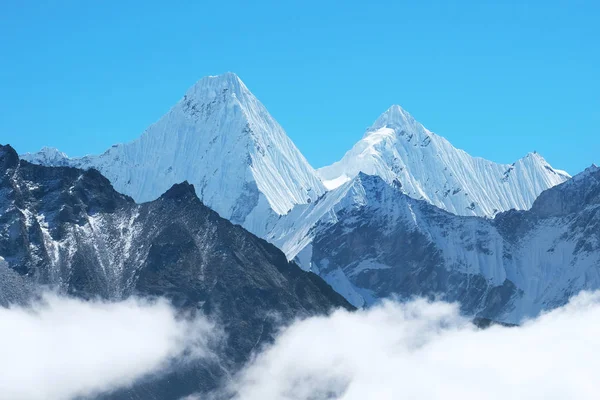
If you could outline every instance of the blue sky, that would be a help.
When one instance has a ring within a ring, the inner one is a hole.
[[[472,154],[508,164],[536,149],[555,167],[576,173],[600,158],[600,2],[596,1],[351,1],[255,2],[247,1],[210,2],[196,1],[54,1],[6,0],[0,6],[0,142],[13,144],[19,152],[34,151],[45,145],[54,146],[73,156],[101,152],[112,144],[132,140],[170,108],[196,80],[203,76],[235,71],[285,129],[313,166],[319,167],[337,160],[361,137],[367,127],[392,104],[400,104],[427,127]]]

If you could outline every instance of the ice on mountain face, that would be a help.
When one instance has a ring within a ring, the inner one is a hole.
[[[316,201],[310,204],[296,206],[291,212],[274,222],[266,238],[280,248],[289,259],[295,259],[302,268],[315,270],[316,266],[310,264],[310,258],[312,254],[304,254],[318,233],[329,226],[338,222],[340,217],[350,211],[368,205],[375,207],[373,199],[377,199],[375,203],[384,203],[390,200],[390,196],[382,197],[382,193],[388,194],[372,183],[374,177],[361,172],[352,180],[326,193]],[[389,218],[393,219],[394,215],[390,214]]]
[[[305,204],[317,199],[326,190],[315,172],[278,124],[235,74],[229,73],[223,75],[204,78],[197,82],[169,112],[144,132],[141,137],[130,143],[115,145],[99,156],[90,156],[64,161],[64,157],[53,155],[48,149],[36,154],[27,154],[22,157],[28,161],[47,165],[68,164],[76,167],[97,169],[108,178],[117,190],[132,197],[139,202],[153,200],[174,184],[187,180],[194,185],[201,200],[224,217],[242,225],[261,236],[264,232],[269,220],[286,213],[297,204]]]
[[[504,165],[471,156],[462,150],[454,148],[447,140],[429,131],[400,106],[393,106],[380,116],[359,142],[339,161],[318,171],[326,187],[331,190],[362,172],[380,177],[389,183],[401,187],[402,191],[413,198],[426,200],[432,204],[458,215],[493,216],[499,212],[511,209],[528,209],[542,191],[565,181],[570,177],[563,171],[553,169],[538,153],[531,153],[511,165]]]
[[[494,219],[454,215],[422,201],[410,198],[378,177],[359,174],[353,180],[326,194],[320,201],[331,201],[330,213],[321,213],[320,221],[292,232],[303,232],[304,236],[284,235],[282,247],[293,254],[295,244],[309,243],[310,253],[301,252],[297,259],[317,273],[356,306],[369,305],[380,299],[394,295],[403,298],[442,295],[445,300],[460,302],[466,313],[511,323],[515,323],[566,303],[570,297],[582,290],[599,290],[600,284],[600,169],[591,167],[569,180],[543,192],[529,210],[503,212]],[[305,221],[310,221],[316,208],[304,211]]]

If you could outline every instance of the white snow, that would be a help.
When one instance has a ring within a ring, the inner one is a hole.
[[[186,180],[193,184],[200,199],[219,214],[279,246],[290,260],[296,258],[303,268],[312,270],[310,244],[321,227],[337,222],[339,210],[363,206],[369,202],[365,187],[356,178],[360,172],[378,176],[413,198],[424,200],[458,215],[494,216],[499,212],[513,208],[528,209],[540,192],[570,178],[564,171],[552,169],[538,153],[532,153],[511,165],[504,165],[471,156],[453,146],[445,139],[429,131],[399,106],[393,106],[381,115],[360,141],[338,162],[315,172],[278,124],[235,74],[227,74],[204,78],[197,82],[171,110],[133,142],[113,146],[101,155],[70,159],[58,150],[46,148],[39,153],[23,155],[26,160],[47,165],[69,165],[100,170],[112,183],[115,188],[141,202],[157,198],[174,184]],[[397,210],[416,224],[421,222],[413,209]],[[469,264],[457,259],[458,264]]]
[[[235,74],[228,73],[219,76],[206,77],[197,82],[169,112],[144,132],[141,137],[129,143],[114,145],[101,155],[70,159],[54,149],[45,148],[39,153],[22,155],[25,160],[47,165],[69,165],[85,168],[96,168],[111,181],[115,189],[134,198],[138,203],[155,199],[175,184],[186,180],[195,186],[196,192],[203,202],[224,217],[242,225],[262,236],[269,214],[285,214],[296,205],[315,200],[326,190],[315,172],[278,124]]]
[[[35,153],[27,153],[20,156],[21,158],[36,164],[56,166],[68,165],[69,161],[68,156],[64,153],[55,148],[51,147],[43,147],[39,152]]]
[[[351,180],[351,178],[345,174],[343,174],[338,177],[330,180],[323,180],[324,185],[328,190],[332,190]]]
[[[482,276],[493,286],[500,286],[508,278],[520,291],[515,295],[513,308],[496,317],[501,321],[517,323],[524,318],[536,316],[544,310],[560,306],[572,295],[582,290],[594,290],[600,287],[600,259],[598,251],[584,251],[583,243],[596,250],[600,245],[600,239],[588,231],[589,224],[596,224],[598,205],[583,206],[575,213],[550,217],[538,220],[524,233],[513,232],[518,239],[509,239],[498,231],[496,224],[485,218],[458,217],[438,210],[433,213],[431,208],[402,195],[381,180],[359,174],[354,180],[326,194],[322,201],[333,201],[333,215],[321,214],[321,222],[314,222],[311,216],[319,207],[304,211],[304,219],[311,227],[305,226],[278,240],[291,257],[303,244],[311,248],[310,260],[306,255],[298,258],[306,269],[307,263],[329,283],[355,305],[371,305],[378,298],[365,296],[369,288],[368,279],[356,280],[358,276],[369,270],[390,268],[380,261],[386,259],[386,254],[365,254],[364,258],[341,264],[335,263],[337,252],[343,253],[347,248],[331,249],[329,254],[320,253],[319,258],[312,256],[314,245],[310,245],[317,235],[326,243],[329,235],[338,235],[346,227],[354,227],[358,223],[362,225],[377,226],[380,232],[418,231],[429,239],[439,251],[448,270],[463,273],[467,276]],[[580,181],[599,169],[591,167],[555,190],[566,189],[574,183],[586,188]],[[327,230],[332,223],[342,224],[335,231]],[[359,209],[358,218],[347,212]],[[403,268],[401,264],[391,268]]]
[[[351,265],[328,266],[313,258],[313,242],[318,234],[339,221],[341,213],[368,206],[367,218],[375,218],[383,232],[392,234],[399,226],[420,231],[439,247],[448,268],[472,275],[482,274],[491,284],[500,285],[508,278],[525,294],[516,308],[503,318],[514,322],[526,315],[533,315],[573,287],[581,288],[600,281],[600,274],[591,267],[599,265],[596,257],[573,259],[576,240],[565,240],[567,220],[555,217],[534,228],[517,244],[508,243],[489,221],[482,219],[443,219],[444,224],[432,220],[409,198],[399,199],[398,189],[412,198],[424,200],[453,214],[491,217],[510,209],[529,209],[541,192],[570,178],[566,172],[553,168],[535,151],[512,164],[501,164],[471,156],[428,130],[399,106],[393,106],[381,115],[360,141],[339,161],[316,172],[297,149],[279,125],[235,74],[204,78],[194,85],[170,111],[133,142],[113,146],[101,155],[71,158],[55,149],[45,148],[39,153],[22,155],[25,160],[46,165],[70,165],[83,168],[96,168],[110,180],[115,188],[141,202],[155,199],[176,183],[186,180],[194,185],[200,200],[220,214],[280,247],[289,259],[296,259],[304,269],[318,273],[332,267],[321,276],[351,302],[359,307],[375,301],[370,292],[353,284],[352,278],[368,270],[390,268],[376,259],[355,260]],[[71,239],[53,243],[43,217],[23,212],[28,227],[36,220],[42,228],[45,245],[55,264],[62,257],[70,257]],[[92,216],[81,229],[99,254],[105,254],[108,247],[114,247],[103,234],[103,220]],[[123,231],[117,249],[128,256],[137,250],[131,246],[136,233],[136,216],[118,221]],[[114,254],[107,254],[100,261],[122,268]],[[388,184],[376,186],[362,174],[376,175]],[[361,222],[346,217],[346,230]],[[486,246],[487,251],[477,251],[480,243]],[[598,171],[594,165],[583,174]],[[508,250],[513,259],[503,258]],[[581,174],[567,185],[585,176]]]
[[[389,183],[399,183],[405,193],[414,198],[424,200],[458,215],[494,216],[498,212],[513,209],[528,209],[541,192],[568,179],[569,175],[562,171],[553,169],[538,153],[532,153],[512,164],[498,164],[481,158],[473,157],[462,150],[454,148],[447,140],[429,131],[399,106],[393,106],[382,114],[359,142],[339,161],[318,171],[326,187],[330,190],[339,186],[360,172],[379,176]]]

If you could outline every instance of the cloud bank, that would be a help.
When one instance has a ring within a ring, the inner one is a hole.
[[[35,400],[40,399],[68,399],[83,395],[91,395],[129,385],[141,377],[167,368],[170,361],[183,358],[196,359],[212,356],[208,345],[214,333],[214,326],[203,318],[185,319],[177,317],[173,308],[165,301],[148,301],[132,299],[116,303],[95,301],[89,302],[46,294],[42,300],[31,307],[0,308],[0,391],[2,398]]]
[[[228,388],[228,394],[239,400],[313,400],[418,399],[422,400],[455,399],[467,400],[496,399],[597,399],[600,394],[600,356],[600,293],[582,293],[565,306],[515,328],[495,326],[481,331],[460,316],[456,305],[418,300],[403,305],[389,301],[369,310],[352,313],[340,310],[328,317],[316,317],[297,322],[282,332],[274,344],[259,354]]]
[[[193,396],[189,399],[282,400],[380,400],[413,399],[426,400],[457,399],[465,400],[548,399],[597,399],[600,389],[597,373],[600,369],[600,292],[579,294],[567,305],[514,328],[495,326],[485,330],[478,329],[460,315],[456,304],[418,300],[403,304],[389,301],[369,310],[355,312],[337,311],[329,316],[315,317],[296,322],[282,330],[274,343],[260,352],[223,390],[208,396]],[[68,399],[83,395],[92,395],[130,385],[141,377],[168,369],[172,360],[212,358],[211,345],[222,334],[204,318],[181,319],[166,301],[148,301],[133,299],[117,303],[91,302],[46,295],[43,301],[29,308],[0,309],[0,391],[4,399]]]

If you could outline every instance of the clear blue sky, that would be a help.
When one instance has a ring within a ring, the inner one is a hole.
[[[278,1],[57,1],[5,0],[0,3],[0,142],[13,144],[20,152],[35,151],[45,145],[54,146],[73,156],[101,152],[114,143],[132,140],[170,108],[198,78],[233,70],[239,75],[282,125],[315,168],[338,160],[362,135],[365,129],[391,104],[400,104],[430,129],[472,154],[500,162],[511,162],[536,149],[554,166],[574,174],[600,158],[600,2],[596,0],[496,1],[309,1],[296,2]]]

